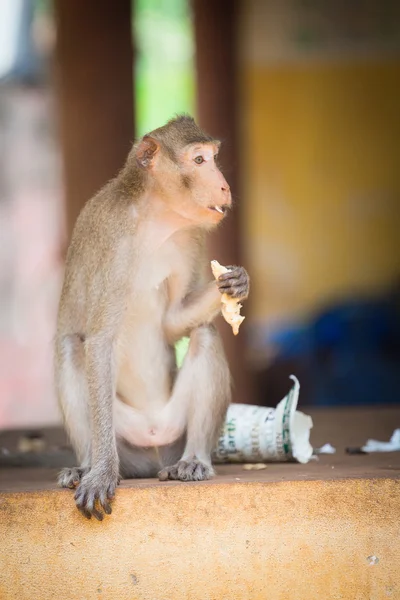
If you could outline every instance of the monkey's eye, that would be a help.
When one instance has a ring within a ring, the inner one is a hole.
[[[205,162],[203,157],[202,156],[198,156],[194,158],[194,162],[197,164],[203,164],[201,163]]]

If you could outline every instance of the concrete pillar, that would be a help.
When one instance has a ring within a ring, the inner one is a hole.
[[[220,157],[223,171],[231,186],[235,204],[235,209],[211,240],[210,245],[210,257],[216,259],[222,264],[243,264],[240,230],[240,204],[237,200],[240,187],[239,153],[238,148],[238,103],[237,26],[240,4],[239,0],[193,0],[196,48],[197,88],[197,112],[200,125],[211,134],[222,140],[223,144]],[[238,337],[233,337],[231,329],[223,322],[219,324],[235,383],[234,402],[252,403],[252,379],[245,363],[244,325]]]
[[[64,168],[68,232],[70,233],[83,204],[104,184],[117,173],[124,163],[134,135],[133,68],[133,55],[131,33],[131,0],[119,0],[115,3],[108,0],[55,0],[57,32],[56,74],[58,87],[60,118],[60,129]]]

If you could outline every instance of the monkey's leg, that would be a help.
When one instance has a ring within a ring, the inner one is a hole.
[[[58,338],[56,342],[56,384],[59,402],[67,432],[80,466],[72,468],[66,468],[61,471],[58,478],[58,482],[61,487],[76,488],[81,479],[90,469],[90,431],[88,409],[88,394],[83,369],[83,352],[82,343],[78,336],[72,335]]]
[[[103,513],[112,514],[110,502],[114,497],[116,488],[119,482],[119,464],[113,419],[113,406],[115,399],[115,373],[113,341],[111,337],[103,334],[86,337],[85,342],[85,372],[88,388],[91,441],[91,467],[89,472],[85,474],[80,483],[75,494],[76,507],[88,518],[94,517],[99,520],[103,519]]]
[[[210,478],[214,473],[211,462],[211,453],[215,444],[229,404],[231,399],[231,386],[230,375],[221,340],[213,325],[204,325],[194,330],[191,335],[188,353],[176,381],[171,401],[175,403],[180,399],[183,405],[189,400],[187,412],[187,420],[186,443],[182,458],[176,463],[161,470],[159,476],[160,480],[174,479],[185,481],[205,480]]]

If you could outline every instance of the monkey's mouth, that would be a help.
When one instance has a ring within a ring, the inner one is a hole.
[[[226,205],[216,205],[214,206],[208,206],[209,210],[212,210],[219,213],[223,215],[227,212],[228,208]]]

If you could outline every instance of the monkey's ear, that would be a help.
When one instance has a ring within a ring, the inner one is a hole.
[[[148,136],[144,136],[138,146],[136,153],[136,158],[139,166],[145,169],[151,168],[155,156],[160,149],[160,145],[155,139]]]

